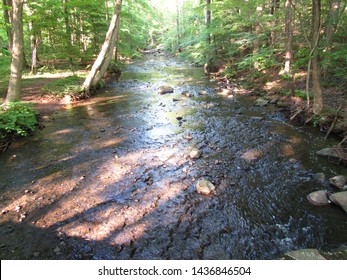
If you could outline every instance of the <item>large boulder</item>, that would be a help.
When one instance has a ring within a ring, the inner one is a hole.
[[[328,195],[326,191],[324,190],[321,190],[317,191],[310,193],[307,197],[310,202],[315,205],[329,205]]]
[[[331,185],[332,185],[340,189],[347,190],[347,177],[342,175],[339,175],[334,177],[329,180]]]
[[[340,207],[347,213],[347,191],[342,191],[344,192],[338,192],[330,195],[329,198],[333,203]]]
[[[196,186],[196,190],[199,194],[208,195],[214,192],[215,188],[215,186],[210,182],[205,179],[201,179],[197,184]]]
[[[160,86],[158,89],[158,93],[161,94],[172,93],[174,92],[174,88],[170,87],[172,86],[162,85],[164,86]]]

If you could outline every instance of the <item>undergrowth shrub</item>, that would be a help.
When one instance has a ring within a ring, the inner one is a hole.
[[[27,136],[29,132],[34,131],[37,127],[38,123],[37,119],[38,113],[32,108],[30,104],[26,104],[19,102],[9,103],[6,107],[0,107],[0,141],[5,141],[14,136]]]

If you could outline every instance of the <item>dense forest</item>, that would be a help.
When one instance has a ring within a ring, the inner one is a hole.
[[[296,97],[306,102],[293,109],[292,117],[296,117],[304,112],[307,120],[319,123],[319,115],[326,109],[329,121],[325,119],[321,122],[326,126],[332,124],[337,109],[342,117],[346,114],[345,109],[334,105],[346,97],[347,57],[346,44],[347,30],[346,1],[340,0],[285,1],[273,0],[268,1],[210,0],[183,0],[172,1],[167,4],[163,1],[83,1],[75,0],[17,1],[3,0],[1,4],[0,32],[1,58],[1,90],[3,99],[8,105],[2,107],[12,108],[6,115],[13,115],[13,105],[25,111],[20,103],[10,104],[21,100],[23,83],[22,76],[31,77],[35,75],[66,70],[71,71],[71,75],[58,83],[58,88],[53,85],[46,87],[46,92],[60,98],[68,94],[74,97],[89,97],[90,85],[83,84],[87,72],[78,73],[78,70],[90,70],[104,42],[107,29],[117,35],[105,40],[113,41],[107,52],[103,54],[108,61],[99,61],[104,63],[104,72],[98,74],[95,80],[89,82],[95,87],[101,86],[106,70],[116,73],[120,71],[125,60],[140,56],[142,50],[163,46],[167,51],[190,60],[198,66],[205,67],[206,72],[213,72],[227,83],[242,82],[244,87],[261,90],[279,97],[287,96]],[[36,121],[30,117],[26,128],[6,125],[6,116],[2,112],[2,139],[6,131],[22,134],[34,128]],[[112,23],[112,17],[118,4],[121,9],[120,21]],[[345,121],[338,130],[345,130]]]

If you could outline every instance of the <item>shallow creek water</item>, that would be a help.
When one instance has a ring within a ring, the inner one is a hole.
[[[347,243],[347,220],[344,212],[335,206],[321,207],[311,205],[306,197],[310,192],[321,189],[332,191],[327,181],[321,181],[314,174],[322,172],[327,178],[345,172],[345,168],[315,155],[316,151],[329,145],[319,133],[291,125],[272,107],[260,108],[254,106],[254,97],[238,95],[232,98],[215,95],[213,88],[217,86],[201,70],[160,55],[153,55],[129,65],[118,81],[111,82],[103,92],[92,98],[57,112],[45,119],[45,128],[26,140],[12,146],[0,159],[0,209],[1,259],[276,259],[289,251],[304,248],[332,249]],[[216,185],[216,194],[209,196],[199,195],[195,189],[196,182],[203,177]],[[163,95],[157,93],[158,87],[165,84],[174,86],[174,93]],[[189,152],[194,146],[203,153],[200,159],[190,159]],[[183,91],[191,92],[192,98],[181,95]],[[199,95],[199,91],[206,91],[207,95]],[[185,139],[188,132],[192,140]]]

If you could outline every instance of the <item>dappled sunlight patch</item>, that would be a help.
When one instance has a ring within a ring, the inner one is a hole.
[[[264,87],[264,89],[268,91],[281,88],[282,85],[280,80],[274,80],[276,81],[271,81],[266,83]]]

